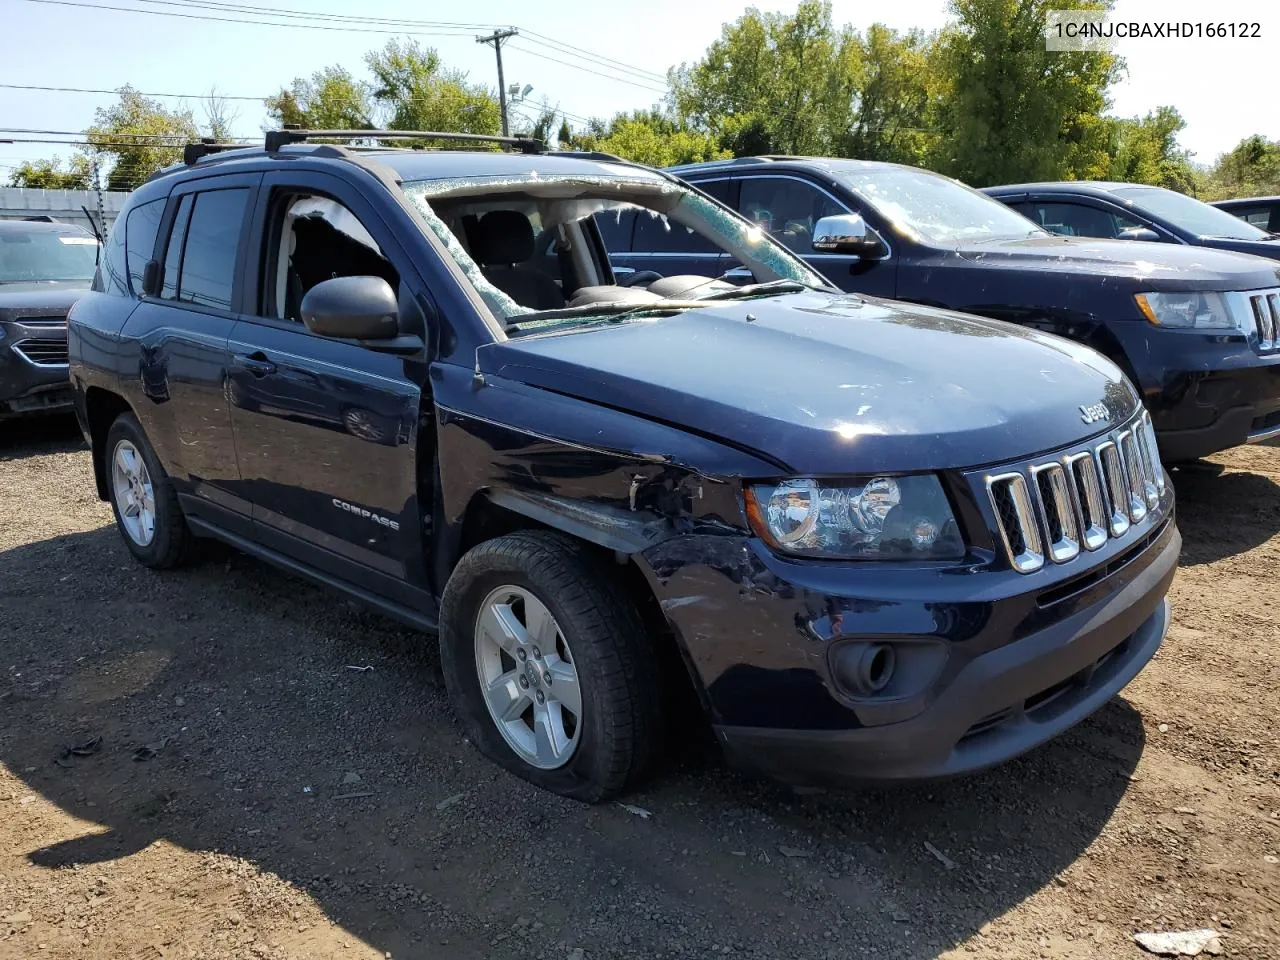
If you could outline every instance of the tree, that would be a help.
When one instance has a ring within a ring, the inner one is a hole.
[[[821,154],[828,151],[832,140],[829,119],[833,72],[849,36],[837,34],[832,25],[830,5],[812,0],[802,0],[794,15],[764,13],[750,7],[739,20],[725,26],[699,62],[672,71],[669,76],[675,113],[694,128],[716,137],[723,146],[737,154],[760,153]]]
[[[1190,161],[1189,152],[1181,148],[1177,137],[1186,124],[1175,107],[1163,106],[1141,118],[1112,119],[1111,160],[1106,176],[1113,180],[1157,185],[1185,193],[1195,193],[1196,173]]]
[[[94,185],[91,161],[86,156],[77,155],[71,158],[65,169],[61,157],[48,160],[29,161],[21,164],[10,176],[8,185],[18,187],[75,190],[90,190]]]
[[[85,133],[88,149],[102,157],[113,157],[114,161],[107,176],[106,188],[110,190],[131,190],[156,171],[181,159],[182,145],[198,139],[199,131],[190,110],[168,111],[157,101],[143,96],[128,85],[118,90],[119,102],[109,107],[95,110],[95,122]]]
[[[435,49],[421,47],[416,41],[404,42],[392,40],[381,50],[368,53],[364,59],[374,78],[372,97],[389,129],[496,134],[502,129],[500,107],[496,96],[483,86],[469,83],[464,72],[445,69]]]
[[[936,35],[918,31],[900,33],[877,23],[865,35],[847,26],[838,30],[833,24],[830,5],[816,0],[803,0],[791,16],[750,9],[734,23],[726,25],[701,61],[671,72],[672,102],[675,114],[694,128],[714,135],[720,146],[738,155],[778,153],[848,156],[866,159],[921,162],[935,136],[930,130],[940,89]]]
[[[232,128],[239,115],[239,111],[231,107],[227,100],[216,92],[216,88],[212,88],[208,96],[203,99],[202,104],[206,119],[206,136],[223,143],[232,139]]]
[[[657,109],[618,114],[607,123],[594,119],[585,132],[570,139],[572,149],[604,152],[637,162],[659,167],[724,158],[731,154],[719,148],[714,138],[708,134],[687,128]]]
[[[1112,0],[949,0],[956,23],[945,31],[942,41],[943,72],[950,84],[941,104],[939,127],[948,134],[937,139],[932,165],[977,187],[1021,180],[1095,179],[1105,174],[1110,161],[1108,150],[1111,127],[1102,115],[1109,104],[1106,91],[1124,69],[1121,60],[1107,52],[1047,52],[1043,27],[1049,9],[1109,9]]]
[[[1253,135],[1245,138],[1230,151],[1220,156],[1206,178],[1206,196],[1210,199],[1270,195],[1280,194],[1280,140],[1269,140],[1261,135]]]
[[[269,117],[278,125],[293,125],[308,129],[371,129],[374,125],[372,121],[373,106],[368,85],[355,79],[345,68],[334,66],[317,71],[309,78],[296,78],[289,87],[264,101]]]
[[[914,30],[903,34],[876,23],[862,36],[851,32],[840,55],[844,65],[832,77],[847,77],[848,88],[834,95],[831,122],[834,152],[840,156],[920,165],[925,162],[939,135],[934,131],[943,82],[937,34]],[[847,104],[847,120],[837,112]]]

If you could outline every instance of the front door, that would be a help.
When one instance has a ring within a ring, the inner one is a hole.
[[[415,461],[426,356],[399,356],[310,333],[301,320],[301,300],[316,283],[338,276],[380,275],[395,289],[406,283],[418,284],[389,229],[358,192],[335,176],[303,172],[266,176],[252,231],[260,244],[257,310],[237,324],[230,336],[232,422],[243,481],[261,537],[272,547],[382,594],[394,594],[420,559],[422,530]]]
[[[757,224],[835,285],[844,290],[891,298],[896,294],[896,262],[891,255],[882,260],[869,261],[852,255],[814,251],[812,246],[813,232],[818,221],[824,217],[857,212],[867,219],[867,212],[853,208],[819,185],[792,174],[761,174],[740,177],[738,208],[743,216]]]
[[[737,265],[732,259],[702,235],[666,218],[642,209],[637,211],[607,211],[595,217],[618,283],[626,284],[632,276],[655,273],[662,277],[689,275],[715,278]],[[723,202],[727,199],[730,181],[721,179],[697,183],[698,187]],[[648,286],[642,280],[637,286]]]

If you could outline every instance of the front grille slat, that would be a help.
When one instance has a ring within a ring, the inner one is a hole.
[[[1021,573],[1030,573],[1044,566],[1044,550],[1038,523],[1031,502],[1026,481],[1021,473],[1012,473],[991,478],[988,482],[989,493],[997,515],[1007,554],[1013,567]]]
[[[65,328],[67,324],[66,317],[19,317],[11,321],[18,325],[33,329],[56,329]]]
[[[1132,430],[1125,430],[1118,435],[1118,444],[1124,465],[1128,491],[1128,508],[1131,521],[1136,524],[1146,517],[1147,511],[1145,491],[1145,480],[1142,470],[1142,464]]]
[[[1036,490],[1041,519],[1044,521],[1049,540],[1048,551],[1050,558],[1056,563],[1065,563],[1080,553],[1079,526],[1074,505],[1063,467],[1058,462],[1033,466],[1031,470]]]
[[[1118,448],[1114,442],[1106,441],[1096,447],[1096,455],[1099,462],[1108,508],[1108,526],[1112,537],[1118,538],[1126,533],[1130,525],[1128,509],[1128,489],[1127,478]]]
[[[13,350],[35,365],[42,366],[68,364],[68,349],[66,340],[59,338],[26,338],[13,344]]]
[[[1280,350],[1280,291],[1266,290],[1247,295],[1247,301],[1257,335],[1257,349],[1261,352],[1268,352]]]
[[[1154,521],[1167,486],[1150,415],[1144,409],[1123,427],[1098,442],[1092,449],[1079,447],[1061,456],[984,477],[998,532],[1010,565],[1020,573],[1031,574],[1045,567],[1046,558],[1056,564],[1068,564],[1084,551],[1098,551],[1111,539],[1120,539],[1149,518]]]
[[[1099,549],[1108,540],[1107,515],[1103,493],[1101,488],[1096,460],[1091,452],[1086,451],[1066,458],[1066,465],[1074,485],[1076,501],[1081,521],[1081,542],[1085,549],[1091,551]]]

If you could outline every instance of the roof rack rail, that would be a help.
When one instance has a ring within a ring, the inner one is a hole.
[[[365,130],[347,129],[328,129],[322,130],[287,128],[265,132],[265,149],[269,152],[276,152],[287,144],[304,142],[311,139],[428,139],[478,143],[493,143],[516,148],[520,153],[546,153],[546,147],[542,140],[521,136],[511,137],[451,132],[392,130],[369,129]]]
[[[613,154],[601,151],[559,150],[547,151],[548,156],[566,157],[580,159],[627,164],[632,166],[632,162]]]
[[[183,163],[189,166],[196,164],[203,157],[231,149],[245,149],[253,145],[245,143],[219,142],[212,138],[202,138],[199,142],[187,144],[183,149]]]

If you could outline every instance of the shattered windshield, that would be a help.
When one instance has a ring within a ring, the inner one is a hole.
[[[833,173],[851,190],[895,226],[918,238],[941,244],[1006,237],[1021,237],[1045,233],[1038,226],[1000,202],[948,177],[908,167],[833,164]]]
[[[830,288],[826,281],[757,226],[678,183],[659,177],[529,176],[501,178],[460,178],[406,182],[401,188],[510,336],[530,332],[545,326],[584,325],[605,318],[613,320],[650,313],[689,309],[728,298],[770,294],[813,287]],[[625,269],[614,261],[630,251],[630,231],[639,223],[681,240],[674,242],[706,246],[708,257],[681,259],[679,276]],[[625,223],[627,249],[614,246],[615,236]],[[611,261],[602,263],[596,253],[599,236]]]

